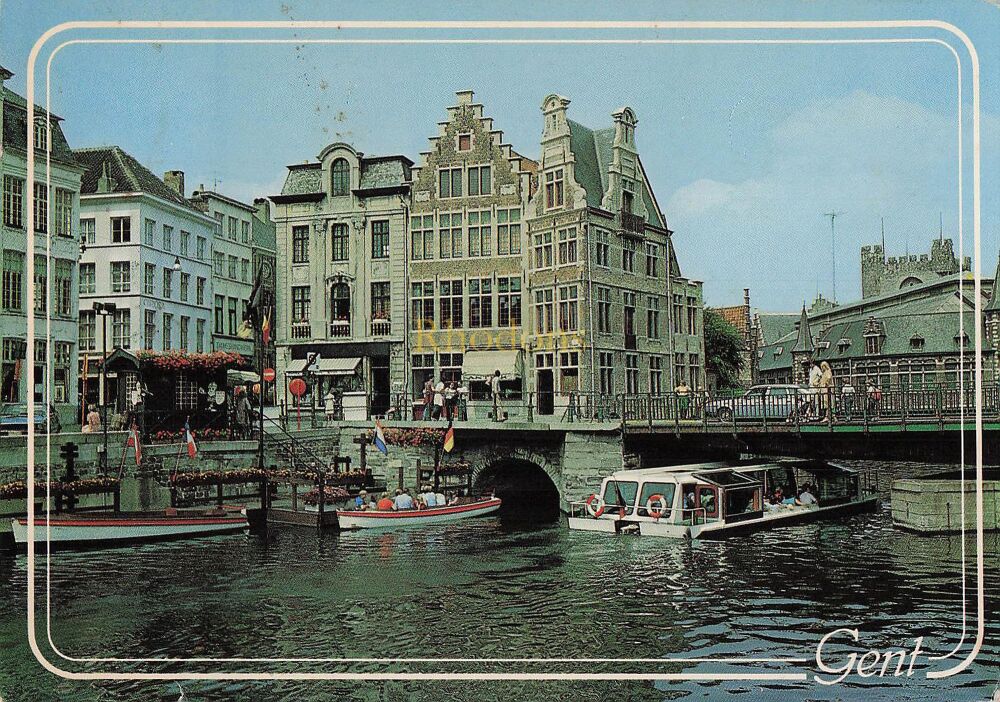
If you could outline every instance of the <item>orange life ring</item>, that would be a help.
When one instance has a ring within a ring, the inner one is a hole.
[[[647,500],[645,505],[648,514],[655,519],[658,520],[668,508],[665,498],[662,494],[657,493],[650,496]],[[654,508],[654,504],[658,504],[656,508]]]
[[[585,501],[587,511],[593,518],[598,518],[605,512],[605,503],[603,499],[596,494],[591,494]]]

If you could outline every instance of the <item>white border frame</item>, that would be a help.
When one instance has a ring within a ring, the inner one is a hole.
[[[775,22],[676,21],[658,22],[585,21],[573,22],[533,21],[303,21],[272,22],[240,21],[191,22],[179,21],[67,22],[48,29],[33,45],[27,64],[27,124],[34,125],[36,63],[43,46],[58,34],[75,29],[375,29],[521,29],[748,30],[902,29],[936,29],[955,35],[967,49],[971,63],[973,101],[973,214],[975,259],[974,270],[975,312],[978,322],[975,335],[977,566],[977,637],[968,656],[949,669],[926,672],[928,679],[948,678],[969,667],[982,648],[985,632],[982,460],[982,350],[980,230],[980,71],[978,54],[969,37],[952,24],[934,20],[905,20],[901,21],[809,21]],[[35,430],[30,422],[27,439],[28,489],[28,586],[27,609],[29,643],[37,660],[48,670],[66,679],[287,679],[390,680],[453,679],[501,680],[505,679],[734,680],[781,680],[808,681],[808,673],[346,673],[185,672],[173,673],[78,672],[63,670],[47,659],[38,646],[35,613],[35,519],[34,500]],[[962,62],[954,47],[941,39],[907,39],[871,40],[642,40],[530,39],[526,40],[440,39],[416,40],[317,40],[295,39],[286,42],[260,39],[208,40],[76,40],[59,45],[49,56],[46,73],[46,110],[49,106],[51,60],[63,46],[76,43],[572,43],[938,43],[949,48],[959,63],[959,106],[961,110]],[[48,642],[54,651],[67,660],[142,661],[254,661],[258,660],[336,662],[568,662],[727,662],[735,659],[674,658],[634,659],[286,659],[71,659],[58,652],[48,630]],[[959,221],[962,225],[962,117],[959,113]],[[27,149],[27,189],[33,198],[35,150]],[[35,339],[35,315],[33,305],[27,305],[27,334],[33,354]],[[34,257],[28,254],[26,272],[28,283],[27,300],[33,297]],[[35,250],[34,209],[32,205],[27,238],[30,250]],[[963,636],[952,652],[937,659],[952,657],[966,640],[965,600],[963,596]],[[807,659],[747,659],[743,662],[803,662]],[[27,386],[34,387],[34,364],[27,363]],[[28,416],[34,412],[34,393],[28,393]],[[48,472],[51,444],[47,436],[46,448]],[[51,178],[48,153],[46,157],[47,180]],[[50,320],[46,318],[47,336],[51,336]],[[963,539],[963,594],[965,572]],[[961,257],[962,234],[958,239]]]

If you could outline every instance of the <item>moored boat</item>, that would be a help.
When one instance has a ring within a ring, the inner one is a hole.
[[[54,546],[87,546],[102,547],[137,542],[186,538],[235,532],[250,528],[244,507],[226,507],[221,509],[176,510],[170,509],[157,512],[88,512],[70,513],[47,516],[43,514],[36,515],[34,522],[34,537],[36,544],[48,542]],[[20,549],[25,549],[28,541],[28,517],[11,518],[11,524],[15,545]]]
[[[684,538],[719,538],[739,533],[875,510],[880,499],[862,483],[863,473],[840,465],[811,461],[779,461],[766,463],[709,463],[619,471],[604,479],[600,492],[570,505],[569,528],[579,530]],[[771,498],[779,487],[786,499],[775,501]],[[800,489],[808,484],[810,499],[803,496]]]
[[[471,502],[439,507],[430,507],[422,509],[390,511],[386,510],[338,510],[337,514],[339,529],[386,528],[394,528],[404,526],[418,526],[454,522],[464,519],[486,515],[497,511],[501,505],[501,500],[495,496]]]

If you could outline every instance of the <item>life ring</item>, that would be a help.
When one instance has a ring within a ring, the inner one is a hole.
[[[650,496],[647,500],[645,505],[648,515],[658,520],[667,509],[668,506],[663,495],[658,493]],[[654,509],[654,504],[657,505]]]
[[[585,501],[587,511],[593,518],[598,518],[605,512],[605,503],[602,498],[595,494],[591,494]]]

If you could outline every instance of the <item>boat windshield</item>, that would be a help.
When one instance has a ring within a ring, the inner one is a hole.
[[[632,514],[639,483],[632,481],[607,480],[602,497],[608,509],[624,504],[627,514]]]

